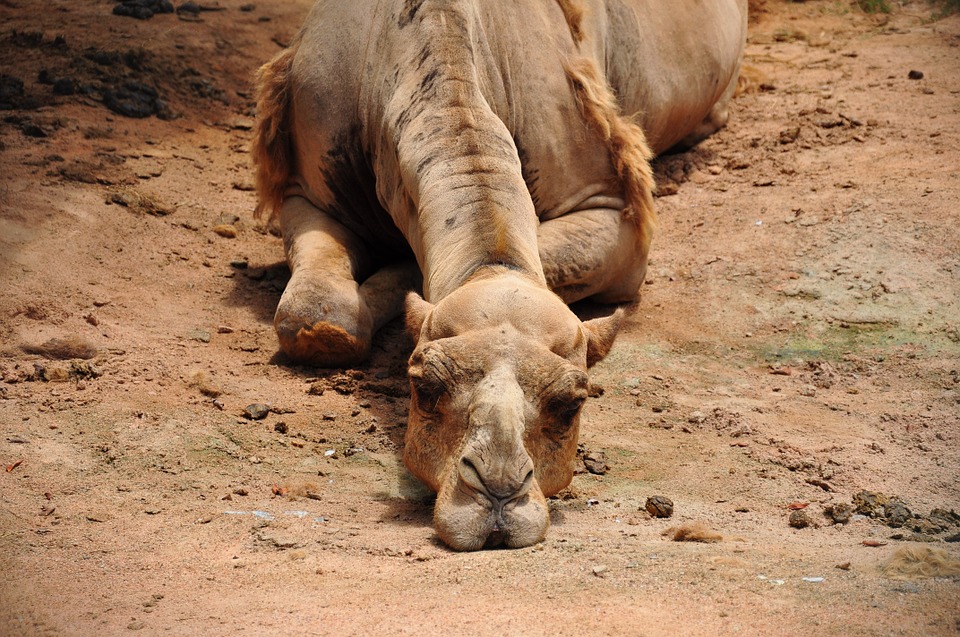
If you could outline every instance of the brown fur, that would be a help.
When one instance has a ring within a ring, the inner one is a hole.
[[[761,84],[767,81],[765,76],[759,68],[749,65],[743,65],[738,76],[735,96],[751,93],[758,91]]]
[[[207,373],[202,370],[196,370],[190,374],[188,384],[189,386],[197,389],[202,394],[212,398],[216,398],[222,394],[222,390],[214,384]]]
[[[916,579],[938,577],[955,577],[960,576],[960,560],[955,559],[943,549],[927,547],[904,546],[898,549],[888,561],[880,567],[882,572],[886,577],[893,579]]]
[[[620,113],[615,96],[594,62],[586,58],[579,58],[566,63],[565,70],[573,88],[576,100],[583,117],[605,142],[613,165],[621,181],[626,202],[622,215],[636,223],[640,248],[645,255],[648,251],[656,221],[653,199],[654,181],[650,164],[653,155],[642,129]]]
[[[709,543],[722,541],[724,536],[711,530],[702,522],[701,521],[684,524],[678,527],[671,527],[665,530],[662,534],[674,541],[699,542]]]
[[[93,359],[97,354],[97,347],[78,335],[72,335],[64,338],[53,338],[39,345],[23,345],[22,350],[28,353],[41,355],[46,358],[62,360],[71,359]]]
[[[290,75],[295,49],[289,47],[260,68],[257,75],[257,123],[252,150],[253,160],[256,167],[256,183],[259,201],[254,214],[259,218],[267,211],[271,220],[278,214],[288,180],[296,168],[289,125]]]
[[[565,17],[573,41],[578,45],[583,41],[584,37],[582,30],[582,22],[584,10],[577,0],[556,0]]]

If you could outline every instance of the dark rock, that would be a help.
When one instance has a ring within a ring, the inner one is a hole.
[[[268,405],[260,403],[256,403],[246,406],[242,415],[247,418],[253,420],[261,420],[265,418],[270,411],[270,407]]]
[[[53,82],[53,88],[52,90],[55,95],[66,96],[75,94],[77,89],[75,81],[71,78],[60,78]]]
[[[838,503],[827,507],[825,513],[834,523],[847,524],[850,520],[853,513],[853,508],[850,504],[844,503]]]
[[[21,131],[25,136],[35,138],[45,138],[49,136],[49,132],[43,127],[31,122],[26,122],[21,125]]]
[[[288,434],[288,427],[286,423],[281,420],[274,425],[274,429],[277,433],[284,434]]]
[[[176,11],[178,15],[184,13],[191,14],[196,17],[201,11],[201,7],[197,3],[190,1],[183,3],[177,7]]]
[[[791,527],[799,529],[805,528],[812,525],[812,521],[805,509],[800,509],[791,512],[788,520]]]
[[[24,85],[22,80],[16,77],[2,73],[0,76],[0,110],[10,110],[16,107],[16,103],[24,94]]]
[[[597,475],[604,475],[609,471],[609,467],[606,461],[605,453],[601,452],[588,452],[583,455],[583,459],[584,465],[588,472]]]
[[[647,498],[644,509],[653,517],[660,518],[672,517],[674,506],[672,500],[664,496],[655,495]]]
[[[934,534],[942,532],[947,528],[928,518],[919,516],[914,518],[909,518],[900,526],[905,526],[920,534]],[[892,523],[890,526],[894,526]]]
[[[884,506],[884,515],[887,525],[896,528],[902,527],[905,524],[912,518],[912,514],[908,508],[901,502],[897,500],[892,500]]]
[[[112,14],[144,20],[152,18],[155,14],[166,13],[173,13],[174,9],[173,4],[168,0],[125,0],[114,7]]]
[[[873,518],[884,517],[884,507],[890,502],[890,498],[883,494],[863,490],[853,496],[853,504],[855,512]]]
[[[103,103],[112,111],[130,118],[143,118],[155,115],[165,120],[171,116],[165,102],[160,99],[156,89],[141,82],[131,81],[118,88],[104,90]]]
[[[960,514],[957,514],[954,510],[948,511],[944,509],[936,508],[930,511],[929,518],[933,520],[946,526],[951,526],[960,524]]]
[[[912,80],[918,80],[923,79],[924,75],[923,71],[915,70],[910,70],[908,74],[908,78]]]

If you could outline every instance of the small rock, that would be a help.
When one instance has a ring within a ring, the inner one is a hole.
[[[213,232],[218,235],[225,238],[236,238],[238,233],[236,227],[230,224],[221,224],[213,227]]]
[[[806,511],[802,509],[800,510],[796,510],[791,513],[789,517],[789,525],[794,528],[801,529],[812,525],[812,521]]]
[[[604,453],[601,451],[599,452],[589,452],[583,455],[583,459],[584,465],[588,472],[597,475],[605,475],[609,469],[609,467],[606,462],[606,458]]]
[[[605,573],[610,569],[605,565],[597,565],[592,568],[592,574],[597,577],[604,577]]]
[[[253,403],[244,408],[243,414],[247,419],[256,420],[262,420],[268,415],[270,408],[268,405],[260,403]]]
[[[202,329],[194,329],[187,335],[190,339],[205,343],[209,343],[211,340],[211,334],[209,331]]]
[[[71,78],[61,78],[56,80],[53,84],[52,92],[56,95],[65,96],[73,95],[76,91],[76,82]]]
[[[651,516],[657,518],[663,518],[672,517],[674,505],[671,499],[664,496],[656,495],[647,498],[644,508]]]
[[[281,434],[287,434],[288,431],[288,427],[286,423],[282,421],[278,421],[274,426],[275,431]]]
[[[807,385],[803,387],[797,392],[802,396],[809,397],[816,397],[816,388],[812,385]]]
[[[800,127],[796,126],[789,129],[784,130],[779,133],[779,144],[788,144],[792,143],[796,141],[800,133]]]
[[[227,126],[234,130],[242,130],[246,131],[254,129],[255,121],[253,118],[242,116],[236,116],[231,118],[226,122]]]
[[[908,508],[901,502],[896,500],[892,500],[884,506],[884,515],[887,525],[896,528],[901,527],[912,518],[912,514]]]
[[[828,507],[825,511],[826,514],[834,523],[845,524],[849,523],[853,512],[853,508],[850,504],[844,503],[838,503]]]
[[[853,496],[853,506],[855,512],[873,518],[883,517],[885,506],[890,502],[890,498],[883,494],[863,490]]]
[[[247,489],[243,487],[239,487],[235,489],[234,489],[232,493],[241,496],[247,496],[249,493]]]
[[[908,73],[908,78],[912,80],[918,80],[923,79],[924,75],[923,71],[915,70],[910,70]]]

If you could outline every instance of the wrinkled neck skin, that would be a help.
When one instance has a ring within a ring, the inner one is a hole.
[[[376,128],[368,132],[376,165],[378,196],[412,247],[424,276],[424,297],[433,303],[443,299],[485,265],[502,265],[546,286],[537,243],[538,218],[521,172],[521,165],[513,139],[481,90],[481,81],[490,94],[503,94],[502,86],[482,70],[495,67],[474,7],[453,1],[435,9],[426,1],[416,17],[400,28],[384,31],[382,45],[391,51],[373,57],[382,60],[415,60],[419,62],[382,69],[373,75],[383,82],[361,98],[361,113],[372,113]]]

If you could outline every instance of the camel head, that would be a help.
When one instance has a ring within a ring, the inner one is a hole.
[[[435,531],[446,544],[457,550],[474,550],[494,546],[524,547],[543,540],[550,521],[545,498],[567,487],[573,476],[581,409],[588,396],[587,368],[607,354],[623,319],[622,310],[608,317],[581,322],[559,297],[538,283],[514,272],[500,272],[474,278],[434,305],[411,293],[407,300],[407,324],[417,343],[409,361],[411,405],[403,459],[412,473],[438,493],[434,513]]]

